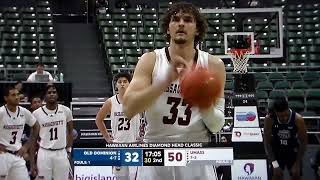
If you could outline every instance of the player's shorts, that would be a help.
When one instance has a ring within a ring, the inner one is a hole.
[[[117,176],[117,180],[135,180],[135,179],[137,172],[137,167],[132,166],[128,167],[130,166],[113,166],[113,174],[116,178]]]
[[[152,166],[138,167],[137,175],[136,180],[217,180],[217,177],[215,168],[211,165],[196,165],[194,166],[172,167],[162,167]]]
[[[8,153],[0,152],[0,180],[29,180],[29,177],[28,172],[26,167],[26,163],[24,159],[23,158],[10,153]]]
[[[280,152],[275,152],[274,151],[275,157],[278,163],[280,168],[283,170],[285,170],[287,168],[291,176],[291,172],[290,171],[294,164],[296,160],[297,154],[298,153],[292,150],[288,150],[290,151]],[[300,164],[300,174],[302,177],[302,161]]]
[[[52,179],[67,180],[68,178],[69,173],[70,165],[68,157],[67,152],[64,148],[59,150],[52,150],[41,148],[40,148],[38,152],[37,160],[38,174],[37,180],[50,180]]]

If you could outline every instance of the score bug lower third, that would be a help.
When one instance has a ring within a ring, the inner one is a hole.
[[[233,151],[232,147],[220,147],[186,148],[168,148],[168,143],[165,143],[164,148],[152,148],[148,145],[146,146],[150,148],[95,148],[89,149],[75,148],[73,152],[74,162],[75,166],[143,166],[186,166],[194,164],[201,164],[224,165],[231,165],[233,162]],[[127,144],[123,146],[129,146]],[[177,147],[175,142],[175,147]]]

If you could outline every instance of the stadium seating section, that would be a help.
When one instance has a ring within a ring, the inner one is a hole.
[[[284,60],[274,59],[255,61],[250,61],[249,71],[254,72],[257,83],[257,94],[260,110],[265,112],[271,100],[280,96],[288,96],[290,107],[309,116],[320,114],[320,81],[319,75],[314,68],[320,67],[320,4],[289,4],[284,0],[273,0],[274,6],[283,7],[284,11],[284,26],[285,56]],[[167,45],[161,29],[161,20],[163,16],[170,4],[165,2],[159,2],[158,8],[142,9],[115,9],[110,12],[97,15],[97,20],[105,50],[106,58],[106,65],[110,68],[112,73],[116,73],[123,68],[133,68],[137,62],[142,53],[153,50]],[[213,54],[224,54],[223,37],[215,32],[217,28],[220,32],[235,31],[235,23],[232,14],[208,14],[207,18],[209,22],[208,34],[203,42],[201,48]],[[276,42],[277,35],[275,19],[270,22],[269,27],[265,27],[267,19],[257,18],[247,18],[244,24],[244,29],[262,33],[258,40],[261,47],[259,53],[264,54],[269,53],[270,49]],[[232,75],[228,74],[225,89],[232,91],[233,87]],[[227,65],[227,72],[233,71],[230,62],[225,62]]]
[[[2,70],[0,70],[0,80],[26,80],[28,74],[35,69],[35,64],[40,62],[44,63],[47,68],[57,68],[57,60],[55,40],[51,10],[48,2],[44,1],[40,1],[34,7],[9,7],[0,9],[0,65]]]

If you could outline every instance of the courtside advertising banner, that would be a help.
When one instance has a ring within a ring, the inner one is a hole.
[[[74,180],[117,180],[117,178],[113,175],[112,170],[112,166],[75,166],[74,169]]]
[[[257,108],[256,106],[236,106],[234,109],[234,127],[259,127],[259,121],[258,117]]]
[[[266,160],[251,159],[249,160],[234,160],[234,164],[231,167],[232,180],[266,180],[268,179],[267,174],[267,165]]]
[[[261,130],[260,128],[233,128],[232,133],[232,142],[263,142],[263,140]]]

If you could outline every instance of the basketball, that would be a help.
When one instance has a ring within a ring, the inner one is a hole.
[[[217,78],[214,74],[210,74],[207,69],[201,68],[194,68],[188,72],[184,74],[180,80],[180,89],[182,97],[184,98],[187,103],[192,105],[193,106],[197,106],[200,108],[208,108],[213,104],[214,104],[218,97],[222,88],[220,83]]]

